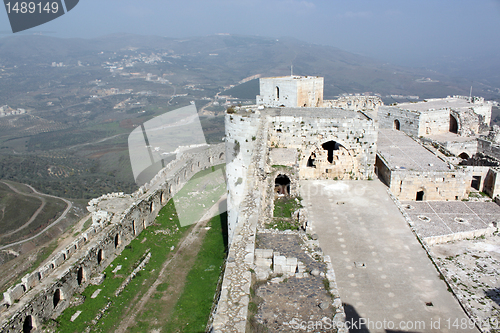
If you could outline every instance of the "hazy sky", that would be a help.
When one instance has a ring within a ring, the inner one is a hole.
[[[341,49],[400,63],[433,57],[454,56],[472,56],[480,54],[492,55],[500,52],[500,0],[347,0],[343,1],[327,0],[182,0],[172,1],[158,0],[80,0],[79,4],[67,14],[53,21],[27,31],[29,33],[43,31],[52,36],[63,37],[94,37],[112,33],[124,32],[172,37],[185,37],[224,33],[277,37],[288,36],[315,43],[335,46]],[[3,36],[12,35],[5,10],[0,10],[0,30]]]

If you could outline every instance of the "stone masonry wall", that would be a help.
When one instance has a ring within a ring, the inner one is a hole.
[[[80,237],[65,249],[51,258],[48,263],[23,278],[21,283],[10,288],[4,295],[4,302],[1,314],[2,322],[0,331],[10,333],[22,331],[24,322],[31,319],[36,327],[46,320],[57,317],[62,311],[68,307],[72,295],[79,290],[83,290],[94,273],[100,272],[145,228],[153,222],[162,206],[170,200],[194,174],[208,167],[225,163],[225,145],[209,146],[204,152],[193,154],[185,154],[170,163],[150,182],[128,197],[134,199],[131,205],[122,213],[114,215],[109,224],[105,225],[93,225]]]
[[[316,116],[314,112],[294,115],[284,115],[268,116],[269,136],[268,146],[292,149],[298,150],[298,162],[300,179],[369,179],[374,177],[374,169],[376,153],[377,131],[375,122],[363,116],[355,116],[347,117],[346,113],[352,112],[334,110],[331,115],[325,112]],[[331,140],[339,144],[333,152],[332,161],[329,161],[328,152],[321,146]]]
[[[400,126],[400,130],[410,135],[419,136],[420,112],[415,111],[403,110],[400,109],[396,106],[380,106],[377,114],[378,116],[379,127],[389,129],[395,129],[395,120],[399,121]]]
[[[469,190],[473,174],[471,169],[461,169],[446,171],[420,171],[398,170],[391,170],[385,160],[379,154],[377,157],[377,172],[379,177],[390,189],[393,194],[401,201],[410,200],[416,200],[417,192],[424,191],[423,201],[434,200],[440,201],[453,200],[460,200],[468,198]]]

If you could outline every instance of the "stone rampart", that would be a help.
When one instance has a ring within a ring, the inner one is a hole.
[[[91,226],[75,241],[49,259],[48,263],[22,278],[22,282],[5,291],[1,315],[2,321],[0,332],[22,332],[25,325],[35,328],[40,326],[45,321],[56,317],[69,306],[72,294],[85,288],[93,274],[102,272],[121,251],[145,228],[153,222],[159,211],[184,185],[197,172],[212,166],[225,163],[225,144],[197,148],[195,153],[184,153],[171,162],[150,182],[131,195],[116,194],[106,195],[90,201],[90,207],[99,207],[99,203],[112,198],[122,201],[129,205],[126,209],[117,213],[108,212],[111,218],[107,221],[100,219],[98,223]],[[94,209],[94,213],[98,213],[101,209]]]

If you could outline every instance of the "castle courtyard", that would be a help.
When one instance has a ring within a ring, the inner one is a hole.
[[[378,180],[363,181],[301,180],[301,194],[309,214],[310,227],[317,235],[323,252],[331,257],[336,276],[336,280],[346,314],[346,322],[359,324],[349,332],[383,332],[387,330],[417,332],[457,332],[456,328],[450,325],[457,321],[470,323],[468,319],[455,298],[447,289],[445,282],[440,279],[439,274],[387,191],[387,187]],[[459,329],[460,332],[478,332],[474,325],[466,325],[465,329]],[[364,321],[367,325],[358,327]]]

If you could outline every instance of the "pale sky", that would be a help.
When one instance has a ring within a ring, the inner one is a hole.
[[[467,57],[481,55],[491,56],[500,53],[500,0],[345,0],[341,1],[329,0],[185,0],[181,1],[149,0],[80,0],[79,4],[70,12],[55,20],[22,33],[45,32],[48,36],[63,37],[80,37],[87,38],[122,32],[171,37],[182,37],[199,36],[221,33],[267,36],[276,38],[287,36],[314,43],[334,46],[344,50],[396,63],[424,62],[435,57]],[[0,36],[12,35],[5,10],[0,10]]]

